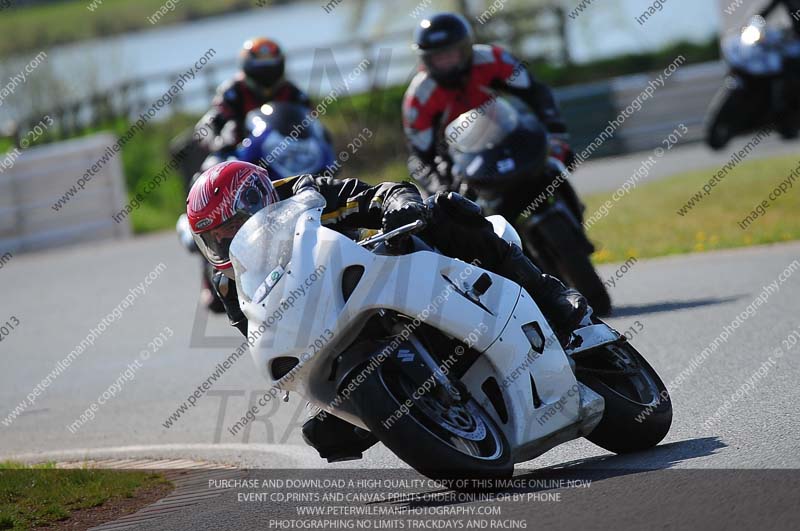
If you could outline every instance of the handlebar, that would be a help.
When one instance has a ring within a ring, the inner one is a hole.
[[[421,219],[414,222],[397,228],[387,233],[381,232],[373,236],[358,242],[358,245],[365,247],[378,244],[408,233],[412,233],[417,230],[422,228],[425,224]]]

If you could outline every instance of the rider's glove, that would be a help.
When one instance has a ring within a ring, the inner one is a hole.
[[[420,220],[427,224],[430,216],[430,212],[427,206],[423,202],[412,200],[401,202],[397,201],[392,204],[388,205],[383,214],[382,225],[384,232],[389,232],[403,226]]]

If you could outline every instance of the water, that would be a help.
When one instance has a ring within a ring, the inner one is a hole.
[[[344,0],[328,14],[323,8],[323,1],[260,9],[183,24],[151,29],[47,50],[49,67],[65,86],[58,91],[70,94],[72,98],[131,79],[184,70],[211,47],[218,52],[213,62],[224,63],[234,58],[245,37],[267,34],[280,42],[288,53],[302,49],[327,46],[334,42],[402,32],[403,37],[384,43],[392,48],[393,59],[387,76],[390,83],[404,83],[413,67],[413,60],[408,43],[417,20],[411,14],[418,0],[368,0],[359,24],[353,22],[357,1]],[[713,0],[664,0],[664,8],[642,26],[634,20],[651,3],[645,0],[596,0],[574,19],[568,18],[568,41],[574,59],[579,62],[631,52],[657,49],[677,40],[704,41],[717,32],[720,25],[718,8]],[[289,75],[302,87],[308,87],[312,57],[306,55],[289,61]],[[361,53],[355,49],[336,51],[334,58],[344,74],[361,59]],[[362,76],[352,87],[355,92],[368,89],[368,76]],[[233,74],[233,66],[217,72],[213,81],[217,82]],[[6,66],[3,76],[30,58],[25,56]],[[199,110],[206,104],[199,99],[190,105]],[[579,0],[564,0],[564,5],[570,7],[578,4]],[[9,115],[7,106],[0,109],[0,119]],[[324,93],[331,88],[324,84],[319,89]],[[514,0],[508,0],[509,8],[514,5]],[[157,88],[149,96],[158,96]],[[171,81],[165,77],[165,86]],[[433,2],[434,7],[443,3]]]

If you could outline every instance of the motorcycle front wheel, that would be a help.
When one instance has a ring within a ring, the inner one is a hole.
[[[739,90],[723,86],[714,97],[708,111],[705,128],[707,145],[714,150],[722,150],[736,134],[738,129],[736,117],[744,112]]]
[[[434,479],[455,479],[459,478],[482,479],[510,477],[513,472],[513,464],[509,445],[500,429],[486,411],[471,396],[458,404],[442,398],[442,390],[437,386],[432,390],[420,393],[420,385],[411,378],[394,361],[386,360],[358,385],[353,395],[361,419],[373,434],[398,457],[422,474]]]
[[[605,409],[600,423],[586,438],[598,446],[615,453],[627,453],[649,449],[657,445],[668,433],[672,419],[672,405],[668,391],[656,372],[630,343],[623,341],[584,353],[576,358],[576,375],[579,380],[605,399]]]

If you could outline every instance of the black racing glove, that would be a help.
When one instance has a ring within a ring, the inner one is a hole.
[[[389,232],[405,225],[413,223],[419,220],[423,221],[424,225],[417,230],[417,232],[423,229],[430,219],[430,212],[427,206],[423,203],[418,195],[415,197],[410,197],[405,194],[396,194],[396,197],[391,198],[385,207],[382,220],[382,227],[384,232]]]
[[[217,270],[212,278],[211,283],[213,288],[222,302],[232,326],[236,328],[246,337],[248,332],[247,331],[248,322],[239,304],[237,290],[235,282]]]

